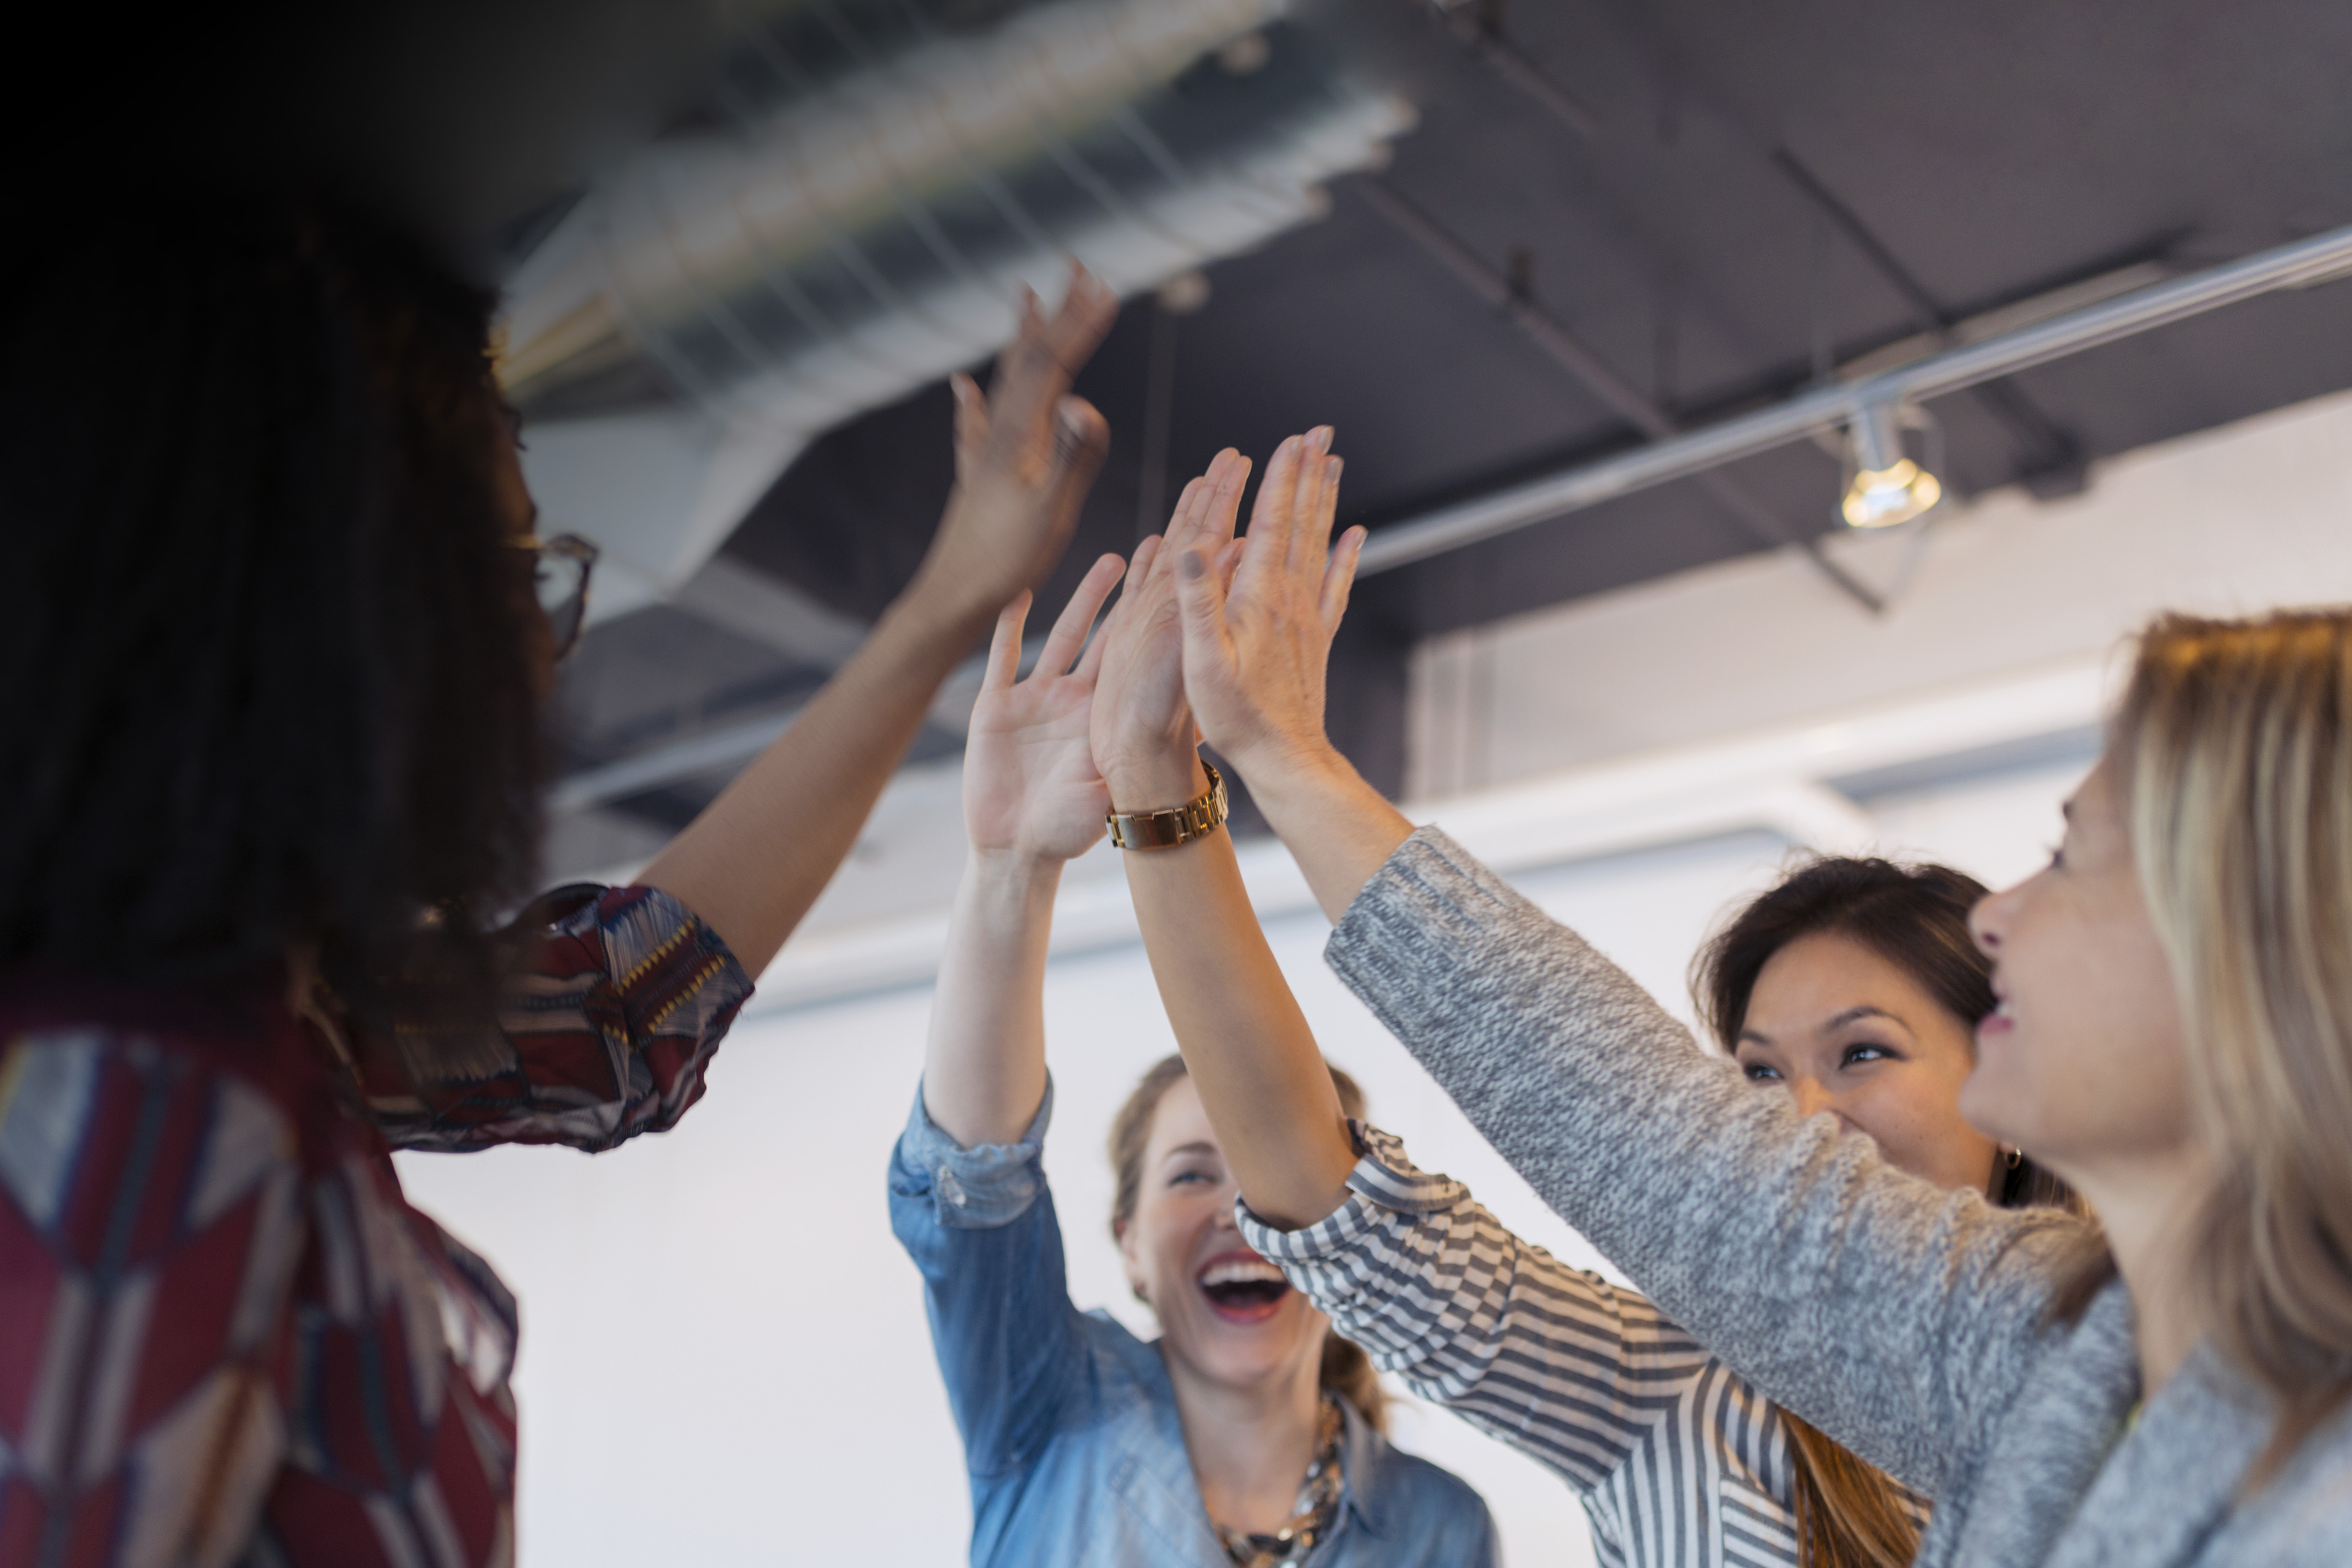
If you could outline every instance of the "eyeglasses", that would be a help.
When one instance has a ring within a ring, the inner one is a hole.
[[[583,538],[569,533],[544,540],[527,534],[513,540],[515,547],[533,553],[533,581],[538,602],[547,622],[556,659],[562,659],[576,648],[583,632],[592,570],[600,554],[598,547]]]

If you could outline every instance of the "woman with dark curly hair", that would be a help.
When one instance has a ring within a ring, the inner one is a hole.
[[[0,774],[0,1563],[497,1564],[513,1560],[515,1302],[487,1265],[404,1202],[389,1152],[527,1142],[598,1150],[672,1124],[702,1092],[708,1062],[760,972],[831,876],[948,671],[1065,543],[1106,441],[1099,416],[1065,393],[1114,309],[1083,273],[1051,319],[1030,305],[987,396],[958,377],[958,484],[917,579],[802,719],[627,888],[571,887],[531,901],[544,750],[539,712],[581,620],[592,550],[539,537],[488,355],[489,296],[450,277],[409,241],[320,203],[246,192],[111,191],[0,260],[0,500],[13,561],[0,586],[0,728],[14,749]]]

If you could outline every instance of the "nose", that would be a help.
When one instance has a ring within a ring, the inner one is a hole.
[[[1971,937],[1981,952],[1990,958],[1998,959],[2000,954],[2002,930],[2006,922],[2009,901],[2016,889],[2012,889],[1996,893],[1989,893],[1973,905],[1969,914],[1969,927]]]
[[[1835,1100],[1830,1091],[1815,1078],[1807,1075],[1790,1079],[1788,1086],[1801,1115],[1809,1116],[1822,1110],[1835,1110]]]

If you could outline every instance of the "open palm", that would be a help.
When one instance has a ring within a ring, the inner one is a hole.
[[[1090,712],[1103,639],[1087,648],[1087,633],[1125,566],[1118,555],[1105,555],[1090,569],[1051,631],[1030,677],[1016,680],[1023,627],[1032,597],[1024,592],[999,616],[982,689],[971,716],[964,765],[963,798],[967,829],[973,848],[985,852],[1013,852],[1064,861],[1082,854],[1104,835],[1109,795],[1095,765],[1089,742]]]

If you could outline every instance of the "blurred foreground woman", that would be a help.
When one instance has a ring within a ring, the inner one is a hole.
[[[1761,1392],[1936,1503],[1917,1561],[1969,1568],[2284,1564],[2317,1568],[2352,1560],[2352,611],[2333,608],[2231,622],[2166,616],[2147,631],[2101,761],[2072,801],[2065,840],[2047,871],[1978,906],[1973,928],[1993,962],[1995,996],[1959,1105],[1971,1125],[2072,1184],[2105,1226],[1937,1189],[1710,1056],[1619,970],[1433,828],[1414,829],[1331,749],[1322,731],[1323,671],[1360,535],[1328,552],[1327,521],[1262,517],[1229,589],[1213,541],[1179,554],[1184,690],[1202,733],[1241,772],[1336,924],[1328,960],[1542,1195],[1681,1325]],[[1256,1147],[1255,1108],[1322,1098],[1326,1125],[1343,1118],[1297,1050],[1204,1058],[1192,1067],[1237,1163]],[[1354,1151],[1335,1139],[1315,1158],[1243,1172],[1251,1205],[1276,1231],[1307,1231],[1349,1202]],[[1190,846],[1129,864],[1177,866]]]
[[[1120,573],[1114,555],[1100,560],[1047,638],[1032,676],[1015,681],[1025,599],[1000,621],[966,753],[962,795],[971,850],[940,972],[922,1082],[888,1172],[892,1226],[923,1276],[935,1349],[965,1448],[974,1517],[971,1561],[983,1568],[1156,1564],[1201,1568],[1492,1568],[1494,1527],[1478,1495],[1454,1476],[1385,1443],[1379,1383],[1361,1349],[1329,1335],[1329,1323],[1236,1231],[1234,1177],[1181,1061],[1171,1057],[1148,1072],[1116,1119],[1110,1143],[1117,1181],[1112,1224],[1131,1288],[1159,1319],[1160,1338],[1146,1342],[1103,1312],[1080,1312],[1068,1296],[1060,1228],[1041,1158],[1054,1104],[1045,1056],[1044,982],[1053,905],[1063,865],[1102,839],[1107,795],[1089,755],[1089,705],[1103,649],[1133,606],[1126,598],[1081,658],[1089,623]],[[1360,1112],[1354,1084],[1317,1060],[1324,1083]]]
[[[47,214],[0,261],[0,505],[12,557],[0,593],[0,1563],[501,1564],[514,1559],[516,1303],[487,1265],[404,1202],[389,1152],[551,1142],[595,1151],[672,1124],[702,1092],[708,1064],[745,994],[839,860],[944,676],[1004,603],[1059,552],[1104,442],[1099,417],[1061,394],[1107,324],[1112,302],[1082,277],[1055,320],[1028,311],[988,400],[959,382],[959,485],[919,576],[803,719],[627,888],[570,887],[530,902],[542,752],[539,710],[583,614],[588,547],[539,538],[487,353],[489,302],[398,237],[313,204],[257,195],[109,191],[102,211]]]

